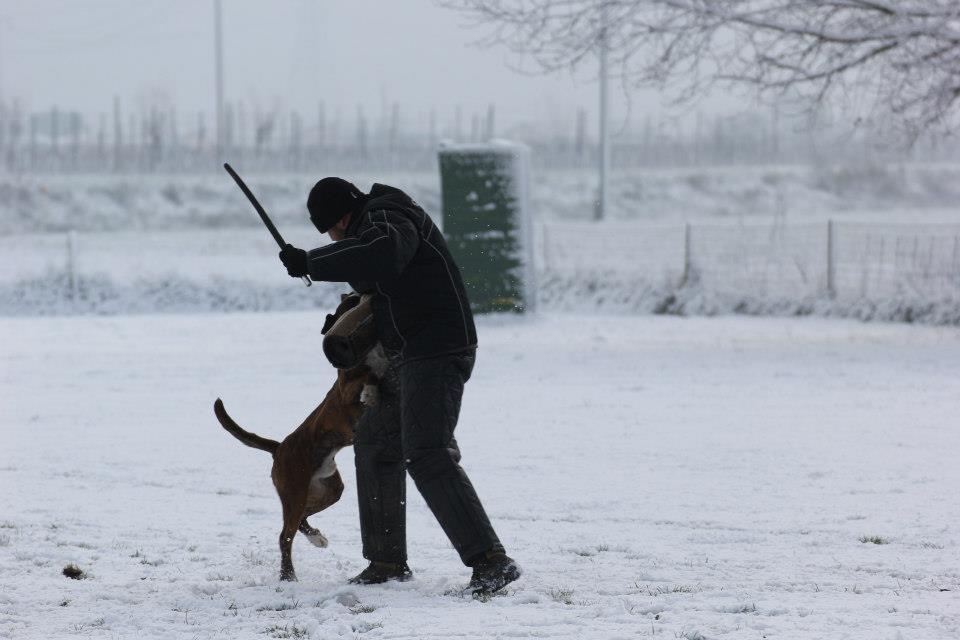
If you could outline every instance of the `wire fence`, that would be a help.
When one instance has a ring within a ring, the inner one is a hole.
[[[652,288],[661,293],[696,291],[734,301],[725,308],[737,309],[737,300],[795,302],[815,300],[884,303],[943,304],[960,308],[960,223],[883,223],[835,222],[792,224],[723,224],[709,223],[658,225],[627,223],[572,223],[549,221],[534,226],[534,251],[538,280],[551,283],[554,291],[542,293],[548,302],[563,295],[585,308],[618,296],[626,300]],[[70,312],[72,302],[82,301],[81,310],[97,311],[97,296],[112,296],[112,309],[123,309],[122,296],[140,296],[138,288],[149,288],[159,299],[156,310],[161,312],[163,301],[177,299],[179,286],[207,301],[181,304],[176,308],[201,308],[212,299],[221,300],[218,288],[231,287],[238,291],[257,290],[260,308],[281,308],[292,299],[288,280],[277,259],[273,240],[257,227],[179,231],[131,231],[0,236],[0,250],[6,267],[0,274],[0,312],[25,313],[17,305],[49,287],[43,295],[50,312]],[[317,241],[311,227],[290,227],[287,238],[298,245]],[[647,308],[638,303],[629,308]]]
[[[960,223],[870,223],[829,221],[824,223],[774,224],[683,224],[655,226],[636,224],[547,223],[540,226],[537,255],[542,271],[570,275],[605,272],[646,282],[662,282],[679,286],[695,284],[705,290],[728,295],[744,293],[757,297],[799,298],[820,296],[882,300],[905,296],[923,299],[960,298]]]
[[[599,142],[583,108],[555,113],[551,122],[500,124],[494,104],[457,107],[452,113],[434,108],[425,110],[395,102],[381,107],[379,114],[366,114],[360,104],[354,115],[327,108],[321,100],[314,111],[267,109],[240,101],[226,103],[219,132],[216,113],[184,111],[168,101],[122,108],[118,97],[101,113],[85,113],[62,105],[43,110],[26,110],[18,100],[0,102],[0,170],[12,173],[53,173],[216,173],[225,158],[257,171],[278,171],[435,169],[437,141],[478,142],[501,136],[522,141],[531,147],[536,167],[573,169],[597,165]],[[728,116],[698,114],[691,123],[666,116],[624,120],[611,139],[611,163],[615,168],[756,165],[837,162],[859,165],[884,161],[958,161],[960,150],[934,136],[922,136],[908,151],[846,125],[821,123],[813,132],[806,123],[773,110],[752,110]]]

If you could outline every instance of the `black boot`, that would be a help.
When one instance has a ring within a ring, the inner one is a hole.
[[[473,574],[467,590],[472,592],[473,596],[484,596],[493,594],[520,577],[522,572],[518,564],[504,553],[499,551],[486,554],[473,565]]]
[[[352,584],[380,584],[389,581],[394,581],[403,582],[412,579],[413,575],[406,562],[397,563],[387,562],[371,561],[368,567],[355,577],[351,578],[348,582]]]

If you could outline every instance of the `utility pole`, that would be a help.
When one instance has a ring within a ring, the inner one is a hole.
[[[224,128],[223,55],[222,28],[222,0],[214,0],[215,36],[215,64],[216,118],[216,162],[222,161],[222,154],[224,147]]]
[[[607,212],[608,198],[608,178],[610,162],[609,136],[608,125],[608,76],[607,65],[608,43],[608,7],[605,1],[601,8],[601,28],[599,42],[600,49],[599,54],[600,75],[599,82],[600,91],[599,102],[599,141],[600,145],[599,172],[599,190],[595,211],[595,219],[603,219]]]
[[[10,19],[2,16],[0,16],[0,104],[2,104],[4,99],[3,84],[4,77],[3,76],[3,66],[4,58],[2,54],[2,49],[4,41],[3,38],[3,31],[4,25],[10,21]]]
[[[3,99],[3,83],[2,64],[3,60],[2,53],[3,36],[2,32],[5,18],[0,17],[0,105],[2,105]]]

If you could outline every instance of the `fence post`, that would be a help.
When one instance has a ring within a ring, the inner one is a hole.
[[[834,298],[836,294],[835,265],[834,246],[835,248],[834,236],[835,234],[834,223],[832,219],[828,219],[827,232],[827,291],[830,298]]]
[[[67,255],[67,270],[69,293],[71,301],[75,302],[77,298],[77,289],[75,247],[76,241],[75,236],[75,232],[72,230],[67,233],[66,241]]]
[[[683,266],[683,274],[681,284],[681,286],[686,286],[689,280],[691,271],[691,226],[689,222],[686,222],[684,226],[684,243]]]
[[[548,229],[548,225],[545,220],[541,220],[541,232],[540,237],[541,247],[540,254],[542,262],[542,270],[547,271],[551,268],[550,261],[550,257]]]

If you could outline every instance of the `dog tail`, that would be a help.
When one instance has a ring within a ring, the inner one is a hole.
[[[254,448],[264,450],[274,455],[280,443],[276,441],[268,439],[247,431],[240,427],[229,415],[226,411],[221,399],[218,398],[215,402],[214,407],[215,414],[218,420],[225,430],[246,445]]]

